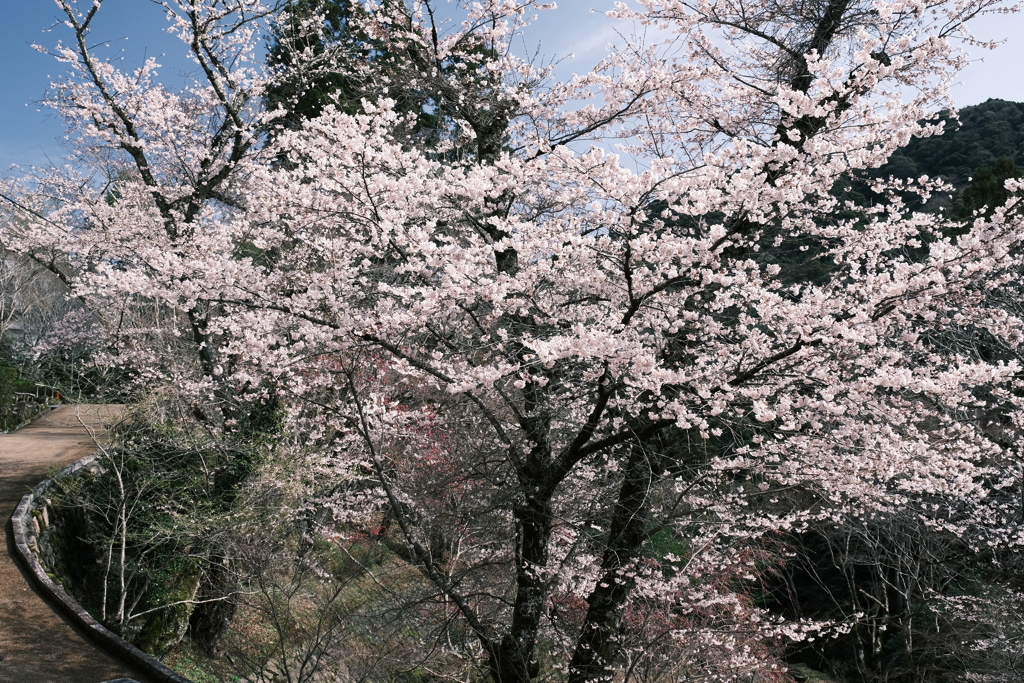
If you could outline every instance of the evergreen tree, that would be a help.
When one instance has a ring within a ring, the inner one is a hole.
[[[345,113],[354,114],[361,110],[360,98],[364,95],[366,67],[374,50],[373,42],[359,28],[354,16],[364,10],[348,0],[296,0],[284,9],[274,30],[267,58],[268,65],[279,76],[268,90],[266,100],[268,109],[282,108],[287,112],[284,119],[285,127],[296,129],[305,121],[319,117],[327,105],[332,104]]]
[[[971,220],[977,212],[986,217],[991,216],[995,208],[1006,203],[1010,195],[1005,186],[1005,180],[1020,177],[1024,174],[1009,156],[1000,156],[992,167],[983,166],[978,169],[952,208],[951,215],[955,219],[967,221]]]

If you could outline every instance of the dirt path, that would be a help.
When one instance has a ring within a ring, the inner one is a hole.
[[[0,555],[0,683],[93,683],[127,677],[143,683],[152,683],[149,678],[101,650],[77,631],[55,612],[47,602],[36,594],[14,559],[9,520],[21,498],[46,477],[52,467],[66,465],[93,452],[95,448],[80,420],[97,428],[101,426],[103,406],[65,406],[52,412],[13,434],[0,435],[0,518],[5,523],[7,552]]]

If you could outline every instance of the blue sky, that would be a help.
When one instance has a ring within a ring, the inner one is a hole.
[[[51,47],[69,35],[65,28],[57,25],[59,11],[52,0],[6,0],[0,30],[0,151],[0,170],[15,165],[43,165],[59,161],[62,151],[59,140],[63,135],[62,121],[37,103],[43,96],[52,76],[60,75],[63,66],[49,56],[31,49],[32,42]],[[1007,39],[1007,43],[993,53],[978,51],[984,61],[976,61],[959,77],[962,84],[953,90],[958,106],[978,103],[992,97],[1024,102],[1024,15],[989,17],[972,25],[975,34],[982,38]],[[159,8],[148,0],[105,0],[94,35],[114,39],[109,49],[118,51],[131,66],[139,63],[148,55],[162,57],[164,80],[188,69],[180,44],[162,30],[165,25]],[[588,10],[593,7],[604,9],[612,0],[559,0],[559,9],[541,13],[540,19],[526,39],[529,47],[540,44],[541,54],[549,57],[574,52],[578,55],[568,68],[582,69],[598,57],[607,43],[615,39],[614,24]]]
[[[60,39],[69,40],[69,31],[63,25],[56,25],[61,14],[53,0],[5,0],[0,33],[0,170],[13,165],[45,165],[48,159],[58,161],[63,151],[59,141],[63,136],[63,123],[50,110],[38,104],[52,79],[63,73],[63,66],[51,56],[39,52],[30,47],[33,43],[52,48]],[[177,41],[163,31],[163,17],[158,7],[148,0],[105,0],[99,18],[103,20],[94,28],[98,36],[115,38],[110,49],[121,51],[131,63],[141,62],[146,56],[171,51],[180,52]]]

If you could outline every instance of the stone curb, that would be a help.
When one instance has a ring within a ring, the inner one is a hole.
[[[35,499],[43,496],[53,485],[52,479],[46,479],[35,487],[31,493],[23,497],[11,519],[12,527],[17,555],[30,574],[37,587],[97,644],[125,661],[134,665],[161,683],[194,683],[107,629],[99,623],[46,574],[33,549],[38,549],[38,543],[32,530],[30,519]],[[93,463],[99,456],[95,454],[81,459],[61,470],[60,475],[70,475]]]

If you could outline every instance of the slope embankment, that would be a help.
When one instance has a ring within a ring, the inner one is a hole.
[[[15,558],[9,519],[23,496],[48,475],[51,470],[71,463],[97,450],[89,430],[101,431],[105,419],[116,413],[113,408],[101,406],[65,406],[49,413],[17,432],[0,436],[0,513],[6,525],[7,552],[0,555],[0,683],[94,683],[120,678],[131,678],[142,683],[152,683],[144,674],[102,650],[63,618],[33,589]]]

